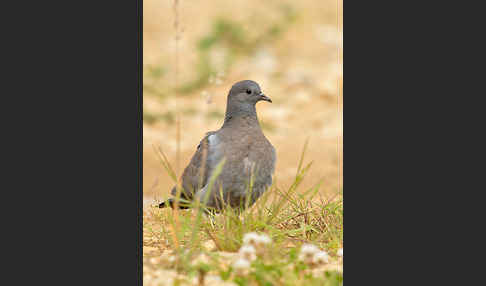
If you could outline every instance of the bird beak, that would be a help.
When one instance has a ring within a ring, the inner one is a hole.
[[[260,95],[260,99],[259,100],[267,101],[271,103],[272,103],[272,101],[269,97],[265,96],[262,92]]]

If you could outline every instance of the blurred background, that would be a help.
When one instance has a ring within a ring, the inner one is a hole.
[[[276,184],[285,189],[293,182],[305,140],[310,139],[304,162],[314,162],[302,185],[302,191],[323,179],[320,192],[328,197],[342,189],[342,142],[343,129],[342,68],[343,56],[342,1],[335,0],[267,1],[248,0],[230,1],[219,0],[209,1],[180,1],[145,0],[143,18],[143,61],[144,65],[143,100],[143,158],[144,202],[152,203],[154,199],[165,199],[174,184],[160,162],[154,147],[161,147],[180,175],[206,132],[219,129],[223,122],[227,94],[232,85],[239,80],[249,79],[258,82],[264,93],[272,99],[273,103],[261,102],[257,104],[257,112],[265,135],[275,147],[277,152],[277,162],[275,174]],[[180,127],[179,136],[177,130],[178,118]],[[178,147],[180,151],[179,162],[177,158]]]

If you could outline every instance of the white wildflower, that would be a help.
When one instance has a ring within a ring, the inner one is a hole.
[[[251,245],[244,245],[240,248],[239,252],[240,256],[245,259],[249,261],[254,261],[256,258],[256,252],[255,248]]]
[[[314,256],[319,250],[315,245],[311,244],[306,244],[302,245],[299,256],[299,260],[300,260],[309,265],[312,265],[313,263]]]
[[[263,246],[271,243],[272,242],[271,238],[267,235],[265,234],[261,234],[263,235],[259,235],[259,237],[257,243],[259,246]]]
[[[340,248],[337,252],[337,254],[339,257],[343,257],[343,248]]]
[[[236,275],[240,276],[244,276],[248,274],[250,266],[250,262],[248,260],[241,258],[239,258],[234,262],[232,266],[235,271]]]
[[[327,252],[325,251],[320,251],[316,253],[315,252],[313,259],[313,264],[316,265],[321,265],[325,264],[329,262],[329,256]]]
[[[272,241],[270,237],[265,234],[260,235],[255,232],[251,232],[246,234],[245,234],[243,238],[243,245],[250,245],[254,247],[258,255],[262,255],[264,253],[265,249],[265,245],[269,244]]]
[[[256,248],[260,239],[260,237],[257,233],[253,232],[249,232],[251,233],[246,233],[243,238],[243,244],[246,245],[251,245],[255,247]]]

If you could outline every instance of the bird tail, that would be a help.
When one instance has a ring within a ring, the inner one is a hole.
[[[168,207],[174,208],[175,200],[173,199],[168,199],[168,200],[159,204],[159,208],[163,208]],[[178,209],[189,209],[190,207],[188,205],[181,202],[179,202],[178,207]]]

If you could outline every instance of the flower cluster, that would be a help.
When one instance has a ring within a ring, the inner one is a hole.
[[[238,258],[233,264],[233,268],[237,276],[244,276],[248,274],[251,262],[255,260],[259,256],[264,255],[265,246],[272,241],[270,237],[264,234],[258,234],[254,232],[244,234],[243,240],[243,244],[238,253]]]
[[[243,258],[238,258],[232,265],[236,275],[240,276],[244,276],[248,275],[249,270],[250,266],[250,262],[247,260]]]
[[[243,240],[243,246],[247,246],[249,245],[254,247],[257,255],[261,255],[264,253],[265,247],[268,244],[272,242],[271,238],[268,236],[264,234],[260,235],[254,232],[252,232],[244,235]]]
[[[239,250],[239,254],[240,258],[244,259],[250,262],[254,261],[256,258],[256,250],[254,246],[250,245],[243,245]]]
[[[304,244],[301,248],[299,256],[299,260],[312,267],[320,266],[328,263],[329,261],[329,256],[327,252],[326,251],[322,251],[316,246],[312,244]]]

